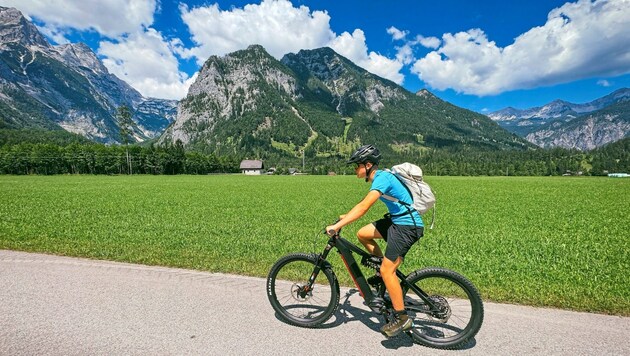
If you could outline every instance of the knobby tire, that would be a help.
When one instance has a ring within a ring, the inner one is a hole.
[[[406,282],[417,286],[434,299],[442,309],[440,311],[447,311],[451,313],[434,313],[427,311],[420,311],[427,306],[410,288],[403,288],[403,293],[408,314],[414,319],[414,328],[409,332],[415,341],[426,346],[442,349],[456,349],[464,347],[478,332],[482,324],[484,316],[483,304],[479,293],[475,286],[467,279],[458,273],[444,268],[431,267],[413,272],[407,277]]]
[[[317,262],[318,256],[299,253],[283,256],[272,267],[267,279],[267,295],[272,306],[281,320],[292,325],[311,328],[316,327],[324,323],[333,316],[339,305],[340,295],[338,281],[335,274],[327,263],[322,268],[315,282],[313,290],[308,293],[300,294],[300,288],[307,284]]]

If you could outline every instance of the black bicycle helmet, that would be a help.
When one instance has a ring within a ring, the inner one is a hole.
[[[357,163],[358,164],[363,164],[367,162],[370,162],[377,165],[381,159],[381,155],[378,149],[372,145],[366,145],[362,146],[354,152],[346,163],[349,164]]]

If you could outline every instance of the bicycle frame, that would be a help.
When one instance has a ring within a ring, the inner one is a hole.
[[[353,252],[363,257],[370,258],[370,254],[349,241],[337,234],[329,238],[328,242],[323,252],[318,256],[318,260],[313,272],[309,279],[308,286],[309,290],[313,288],[314,282],[323,266],[328,263],[326,260],[333,247],[337,249],[350,275],[362,296],[369,306],[373,302],[376,297],[368,284],[366,279],[353,255]],[[405,309],[426,313],[432,311],[438,310],[434,303],[427,294],[414,284],[407,283],[406,279],[407,275],[403,274],[400,270],[396,270],[396,274],[400,281],[402,288],[407,288],[413,290],[420,299],[425,303],[423,308],[415,307],[411,305],[406,305]]]

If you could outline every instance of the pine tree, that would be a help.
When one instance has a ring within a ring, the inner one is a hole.
[[[132,169],[131,162],[128,149],[128,145],[132,140],[132,129],[135,125],[132,119],[132,115],[130,109],[125,105],[121,105],[123,106],[118,107],[116,115],[116,120],[119,127],[120,138],[122,143],[125,144],[125,149],[129,174],[132,174]]]

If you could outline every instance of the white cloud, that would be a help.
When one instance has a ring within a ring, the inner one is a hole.
[[[575,3],[567,3],[549,13],[547,21],[543,26],[533,28],[515,39],[514,43],[504,48],[498,47],[495,42],[489,40],[480,28],[454,34],[447,33],[442,36],[442,46],[419,60],[413,66],[412,71],[431,87],[441,90],[451,88],[459,92],[478,95],[494,95],[505,91],[551,85],[597,76],[611,76],[630,73],[630,37],[627,32],[630,27],[630,7],[627,0],[601,0],[597,1],[581,0]]]
[[[221,10],[217,4],[189,9],[187,5],[179,5],[183,20],[189,28],[197,47],[190,49],[177,46],[175,51],[184,58],[196,57],[200,66],[210,55],[221,55],[245,48],[252,44],[260,44],[272,55],[279,59],[285,54],[303,49],[312,49],[328,46],[370,72],[399,83],[403,82],[404,77],[400,72],[402,64],[396,60],[390,59],[374,52],[368,52],[364,33],[359,28],[351,34],[346,31],[338,37],[330,28],[330,17],[327,12],[312,11],[306,6],[294,7],[289,0],[264,0],[259,4],[250,4],[240,8],[232,8],[228,10]]]
[[[18,0],[2,0],[3,6],[15,7],[28,16],[36,18],[46,23],[44,32],[61,34],[69,28],[80,30],[94,30],[103,35],[113,38],[122,34],[134,32],[141,26],[150,26],[153,22],[153,16],[156,9],[156,0],[59,0],[55,1],[37,0],[30,1]],[[53,39],[63,41],[63,38],[57,38],[53,36]]]
[[[396,57],[397,61],[405,65],[412,63],[415,59],[413,52],[412,46],[410,44],[406,44],[400,47],[396,47],[397,51],[397,53]]]
[[[427,48],[436,49],[440,46],[441,42],[439,38],[433,37],[425,37],[421,35],[418,35],[416,39],[416,43],[420,43],[423,46]]]
[[[289,0],[267,0],[257,4],[250,4],[240,8],[234,8],[230,10],[221,10],[217,4],[190,9],[185,5],[179,5],[183,20],[189,28],[193,39],[199,45],[188,53],[198,58],[199,65],[203,63],[210,55],[223,55],[227,53],[246,48],[252,44],[260,44],[271,54],[278,59],[288,52],[296,52],[302,49],[310,49],[320,47],[335,37],[329,26],[330,17],[326,12],[318,11],[311,12],[305,5],[295,9]]]
[[[345,32],[336,38],[328,45],[338,53],[350,59],[359,66],[369,71],[382,77],[393,81],[401,85],[404,80],[404,76],[399,72],[402,68],[403,64],[397,60],[393,60],[374,52],[368,52],[364,32],[358,28],[351,34]]]
[[[611,85],[609,81],[608,80],[604,80],[602,79],[597,81],[597,85],[599,85],[605,87],[610,87]]]
[[[146,96],[179,100],[185,96],[192,81],[186,74],[178,70],[179,63],[173,52],[172,44],[167,43],[159,32],[150,28],[145,31],[133,33],[120,42],[102,41],[98,50],[99,55],[104,56],[103,63],[111,72],[131,85]]]
[[[387,33],[391,35],[393,40],[402,40],[408,35],[409,31],[402,31],[393,26],[391,26],[391,27],[387,29]]]

